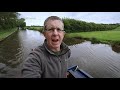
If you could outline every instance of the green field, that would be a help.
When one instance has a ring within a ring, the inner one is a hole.
[[[119,27],[115,29],[110,31],[99,31],[89,32],[85,32],[73,33],[69,33],[65,36],[70,38],[77,37],[88,38],[90,40],[95,39],[101,42],[107,42],[105,43],[114,42],[118,42],[116,43],[120,42],[120,27]]]
[[[71,37],[80,37],[78,36],[85,38],[95,38],[101,40],[109,40],[116,41],[120,41],[120,31],[97,31],[95,32],[88,32],[74,33],[69,33],[68,36]]]
[[[35,30],[40,31],[40,33],[43,29],[43,27],[41,26],[26,26],[26,29]]]

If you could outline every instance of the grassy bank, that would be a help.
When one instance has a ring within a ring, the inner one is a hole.
[[[0,41],[1,41],[16,31],[17,31],[17,28],[13,28],[15,29],[4,30],[0,30]]]
[[[89,40],[93,42],[97,42],[111,44],[116,44],[120,45],[120,28],[110,31],[102,31],[88,32],[72,33],[69,33],[65,36],[68,38],[77,38],[75,37],[79,38],[83,38],[87,40]]]

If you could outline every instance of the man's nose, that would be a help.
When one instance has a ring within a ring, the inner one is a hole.
[[[58,33],[57,29],[54,29],[53,32],[54,35],[58,35]]]

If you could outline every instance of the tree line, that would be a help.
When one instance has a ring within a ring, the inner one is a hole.
[[[96,31],[102,31],[111,30],[117,28],[119,25],[120,27],[120,24],[119,23],[113,24],[98,24],[91,22],[89,23],[84,21],[78,20],[67,18],[63,18],[63,20],[65,27],[65,31],[70,33],[70,32],[74,33],[72,32],[83,32]]]
[[[87,22],[79,20],[72,19],[68,18],[62,18],[62,19],[64,23],[65,31],[69,33],[79,32],[83,32],[98,31],[103,31],[112,30],[118,27],[119,25],[120,27],[120,23],[110,24],[99,24],[91,22]],[[42,31],[43,30],[43,26],[36,26],[32,25],[34,26],[26,26],[26,29],[41,30]],[[24,19],[23,20],[24,22]]]
[[[24,28],[26,26],[25,19],[24,18],[20,18],[20,14],[17,12],[0,12],[0,30],[5,30],[13,28],[18,27]]]

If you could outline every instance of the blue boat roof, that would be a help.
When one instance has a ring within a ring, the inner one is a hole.
[[[94,78],[92,76],[87,73],[83,70],[78,68],[77,64],[76,66],[71,66],[73,67],[68,68],[68,72],[74,76],[76,78]]]

